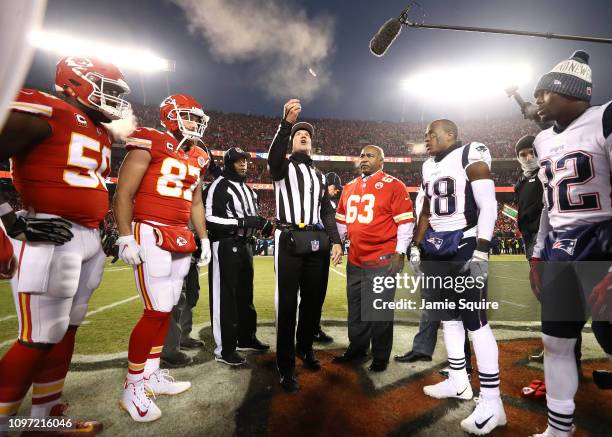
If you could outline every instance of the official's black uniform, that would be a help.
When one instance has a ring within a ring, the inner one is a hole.
[[[257,216],[258,208],[257,194],[245,182],[245,178],[238,175],[231,165],[225,165],[222,175],[207,187],[205,194],[205,209],[207,228],[212,245],[212,258],[208,273],[211,316],[214,338],[216,343],[215,356],[228,357],[235,352],[237,344],[248,344],[255,340],[257,316],[253,301],[253,236],[256,229],[239,227],[245,217]]]
[[[335,221],[335,212],[328,195],[323,174],[314,167],[312,159],[307,154],[295,153],[286,158],[290,143],[293,124],[283,120],[280,125],[269,150],[268,163],[273,180],[276,199],[276,210],[277,228],[275,232],[276,310],[277,338],[277,364],[281,375],[292,375],[295,367],[295,348],[302,352],[312,351],[313,338],[318,325],[318,312],[320,308],[322,283],[328,264],[329,251],[319,251],[315,242],[312,253],[297,256],[290,245],[290,232],[310,231],[324,228],[332,242],[339,244],[340,240]],[[300,297],[300,313],[296,334],[296,316],[298,293]],[[306,123],[297,123],[293,131],[302,126],[312,134],[312,127]]]

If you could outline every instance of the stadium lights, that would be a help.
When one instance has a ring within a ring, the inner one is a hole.
[[[115,46],[108,44],[74,37],[56,32],[40,31],[30,33],[29,37],[31,44],[37,48],[58,53],[65,56],[69,55],[94,56],[113,63],[123,68],[130,69],[134,69],[146,72],[159,71],[175,71],[175,61],[162,58],[145,49],[139,49],[120,46]]]
[[[470,64],[462,66],[442,66],[426,70],[409,77],[401,82],[402,89],[406,94],[421,98],[426,101],[443,101],[447,103],[467,103],[497,97],[510,85],[525,85],[531,77],[531,71],[528,65],[524,63],[510,64]]]

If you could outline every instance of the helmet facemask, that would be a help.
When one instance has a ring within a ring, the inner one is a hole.
[[[201,108],[175,108],[168,114],[168,119],[177,122],[178,128],[184,139],[192,141],[199,141],[203,136],[210,117],[205,114]]]
[[[121,98],[130,92],[129,86],[123,79],[115,80],[107,78],[95,72],[88,72],[83,77],[92,87],[92,91],[85,102],[78,98],[82,103],[99,111],[111,120],[116,120],[126,118],[129,114],[131,107],[130,103]]]

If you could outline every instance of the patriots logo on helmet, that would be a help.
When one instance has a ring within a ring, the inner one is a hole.
[[[185,246],[188,242],[184,237],[180,236],[178,236],[176,240],[176,244],[180,247]]]
[[[487,147],[483,145],[480,145],[475,148],[476,150],[481,152],[485,152],[487,151]]]
[[[562,250],[565,252],[569,255],[573,255],[577,243],[577,239],[559,239],[554,242],[551,249]]]
[[[427,241],[435,246],[437,250],[439,250],[443,243],[443,239],[441,238],[435,237],[431,237],[427,239]]]

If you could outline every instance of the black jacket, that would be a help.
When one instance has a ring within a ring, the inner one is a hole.
[[[539,228],[539,224],[543,206],[543,186],[537,175],[537,170],[527,177],[523,174],[515,186],[515,190],[518,209],[518,227],[522,234],[530,234],[537,233]]]

